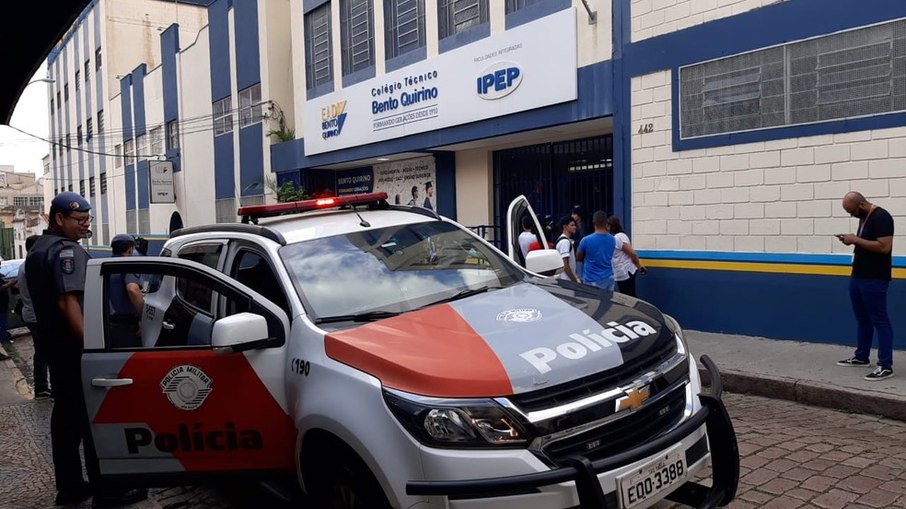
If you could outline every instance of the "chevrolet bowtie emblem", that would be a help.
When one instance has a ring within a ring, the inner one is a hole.
[[[635,410],[641,407],[646,400],[650,398],[650,386],[646,385],[638,389],[630,389],[624,392],[626,395],[617,399],[615,403],[616,407],[614,412],[619,412],[625,410]]]

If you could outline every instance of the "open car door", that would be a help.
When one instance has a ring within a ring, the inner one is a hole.
[[[509,257],[528,270],[541,275],[550,276],[556,275],[563,270],[563,262],[558,252],[554,249],[550,249],[543,229],[537,217],[528,201],[524,195],[520,195],[511,202],[508,208],[506,237],[507,241],[507,253]],[[520,237],[524,232],[529,236],[535,237],[532,240],[539,248],[524,252],[520,242]]]
[[[88,265],[85,293],[85,348],[82,359],[82,382],[102,479],[107,483],[148,486],[167,483],[184,483],[218,474],[250,473],[259,478],[266,472],[293,472],[296,431],[288,410],[285,393],[286,345],[291,328],[286,313],[281,308],[244,285],[215,270],[194,261],[161,257],[128,257],[91,260]],[[114,325],[108,300],[119,274],[135,273],[163,282],[145,296],[144,316],[129,330]],[[185,316],[193,328],[173,329],[167,334],[152,334],[147,325],[166,328],[168,322],[157,315],[173,306],[162,300],[181,298],[172,289],[182,287],[207,288],[218,302],[209,308],[185,305],[181,308],[186,315],[196,313],[204,317]],[[142,335],[151,335],[157,341],[142,341]]]

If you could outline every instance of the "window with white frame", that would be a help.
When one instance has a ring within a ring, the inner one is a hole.
[[[179,125],[177,120],[173,120],[166,123],[167,147],[168,150],[175,150],[179,149]]]
[[[89,197],[94,197],[96,193],[95,177],[91,176],[93,177],[89,177]]]
[[[93,135],[93,121],[91,117],[88,117],[86,121],[86,141],[90,140]]]
[[[76,134],[77,141],[77,145],[81,145],[83,141],[83,135],[82,126],[80,125],[78,126],[77,127],[77,136]]]
[[[163,127],[157,127],[150,130],[150,154],[155,155],[160,155],[164,154],[163,131]]]
[[[261,121],[263,117],[262,115],[261,94],[261,86],[259,82],[239,92],[239,117],[240,127],[244,127]]]
[[[213,103],[213,123],[214,135],[216,136],[231,132],[233,130],[232,109],[232,101],[230,95]]]
[[[136,157],[139,159],[146,159],[149,154],[148,148],[148,138],[147,134],[143,134],[136,137],[136,150],[137,152]]]
[[[123,149],[122,145],[118,144],[114,148],[114,163],[116,168],[122,167],[123,163]]]
[[[683,139],[695,137],[906,111],[906,19],[834,34],[680,68],[680,134]]]
[[[106,172],[103,172],[99,174],[99,178],[100,184],[99,183],[100,190],[100,194],[102,195],[106,195],[107,193],[107,177]]]
[[[129,139],[124,142],[124,152],[125,156],[124,160],[126,164],[131,164],[135,155],[135,143],[133,139]]]
[[[311,89],[321,85],[331,83],[333,79],[332,66],[331,30],[330,13],[330,3],[328,2],[305,15],[304,22],[305,26],[306,78],[306,89]]]
[[[105,128],[105,125],[104,110],[98,110],[97,115],[97,129],[99,134],[103,133]]]
[[[81,74],[79,70],[75,70],[75,90],[78,91],[80,90],[80,74]]]
[[[488,0],[438,0],[438,22],[439,38],[443,39],[485,23],[489,22]]]
[[[102,65],[102,53],[101,48],[97,48],[95,52],[95,71],[99,71]]]
[[[374,63],[373,9],[372,0],[341,0],[340,4],[342,63],[344,77],[357,71],[371,67]]]
[[[386,0],[384,9],[385,21],[385,52],[388,59],[393,58],[426,45],[425,22],[425,0]]]
[[[90,79],[90,73],[91,69],[90,64],[90,60],[86,60],[84,64],[84,77],[86,85],[86,89],[89,83]]]
[[[30,197],[29,198],[29,204],[30,206],[39,207],[43,207],[44,203],[44,200],[43,196],[32,196]]]

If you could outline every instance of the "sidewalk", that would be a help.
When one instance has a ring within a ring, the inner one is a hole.
[[[874,414],[906,422],[906,351],[898,350],[894,352],[894,377],[880,381],[867,381],[862,378],[872,370],[877,359],[876,350],[872,351],[872,367],[837,367],[836,361],[851,357],[855,347],[702,332],[696,331],[684,331],[690,349],[697,359],[706,354],[716,363],[721,373],[724,389],[731,392],[750,394],[795,401],[805,404],[862,413]]]

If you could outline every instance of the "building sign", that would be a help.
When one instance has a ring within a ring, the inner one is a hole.
[[[361,194],[373,192],[373,172],[371,168],[364,168],[366,169],[349,170],[337,173],[336,183],[337,195],[340,196],[352,194]]]
[[[156,161],[150,163],[150,190],[151,194],[150,199],[150,203],[175,203],[175,197],[173,171],[172,163],[168,161]]]
[[[306,102],[304,119],[306,155],[310,155],[362,145],[492,118],[574,100],[577,96],[577,53],[576,14],[574,9],[567,9],[485,39],[469,44],[376,78],[368,80]]]

